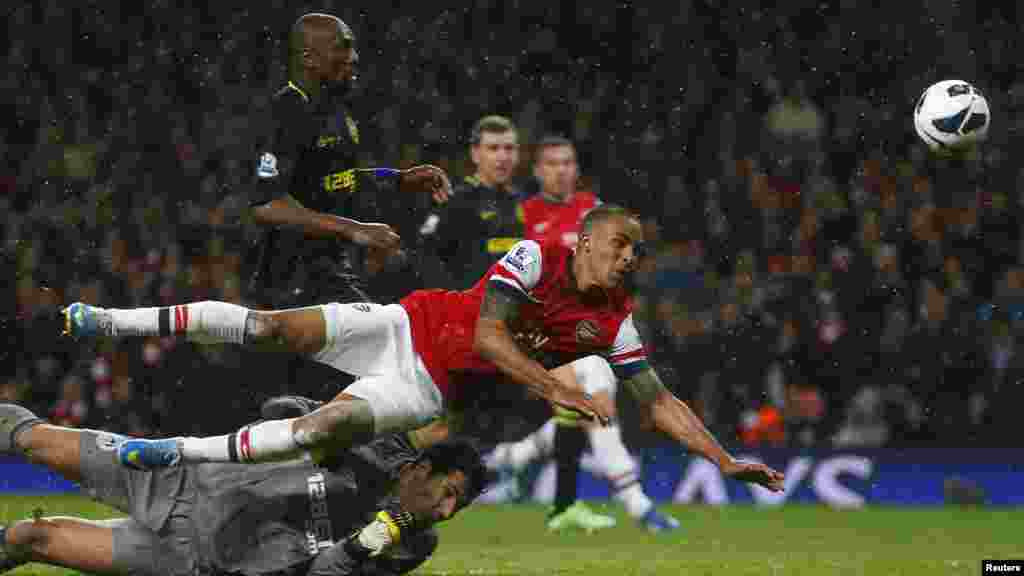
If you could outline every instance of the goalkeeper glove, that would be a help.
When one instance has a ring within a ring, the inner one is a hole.
[[[404,512],[396,512],[383,510],[378,512],[374,520],[350,537],[346,543],[346,547],[351,555],[362,558],[379,556],[387,547],[400,542],[403,531],[411,527],[413,520],[411,514]]]

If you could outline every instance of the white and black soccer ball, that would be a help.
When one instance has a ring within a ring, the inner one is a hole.
[[[960,80],[944,80],[928,87],[919,98],[914,111],[914,123],[916,132],[923,142],[934,152],[941,155],[948,155],[971,148],[986,139],[991,120],[990,110],[988,102],[982,93],[970,83]]]

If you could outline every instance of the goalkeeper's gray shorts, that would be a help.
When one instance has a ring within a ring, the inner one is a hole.
[[[81,486],[83,493],[96,500],[132,517],[100,522],[113,529],[114,566],[132,576],[167,576],[192,575],[196,573],[197,557],[193,545],[193,530],[190,519],[194,497],[190,477],[182,466],[151,472],[135,471],[120,465],[116,457],[116,446],[123,437],[115,434],[82,429],[80,449]]]

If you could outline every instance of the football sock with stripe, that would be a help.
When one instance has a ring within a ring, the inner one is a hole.
[[[158,307],[127,309],[108,309],[111,319],[111,336],[168,336],[183,335],[192,340],[202,340],[212,342],[241,344],[244,340],[246,319],[249,312],[247,308],[226,302],[212,301],[204,301],[194,303],[165,307]]]
[[[649,497],[644,493],[638,476],[635,462],[622,441],[620,428],[615,425],[605,427],[594,427],[587,430],[592,450],[594,463],[601,475],[608,479],[612,486],[614,498],[622,503],[629,515],[634,518],[640,518],[649,511],[653,504]]]
[[[255,462],[279,460],[295,456],[304,448],[296,439],[292,426],[295,419],[288,419],[263,421],[243,428],[234,433],[218,436],[197,438],[193,437],[184,438],[182,444],[182,457],[187,462]]]

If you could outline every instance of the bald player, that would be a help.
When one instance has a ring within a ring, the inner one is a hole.
[[[267,229],[260,266],[250,285],[265,305],[277,307],[310,305],[324,300],[367,301],[352,273],[357,269],[350,246],[367,246],[372,256],[383,257],[399,249],[400,238],[388,224],[361,222],[349,217],[368,200],[360,193],[366,178],[397,178],[399,191],[431,194],[437,203],[447,201],[451,186],[442,169],[432,166],[419,166],[404,170],[361,167],[360,145],[362,138],[349,101],[359,59],[352,30],[338,17],[313,12],[296,20],[290,35],[289,82],[275,94],[270,110],[259,121],[264,123],[255,169],[255,180],[249,194],[253,220]]]
[[[269,110],[253,118],[261,136],[254,151],[255,175],[248,194],[253,222],[265,228],[258,267],[249,282],[248,301],[265,308],[297,308],[326,301],[363,302],[375,300],[365,289],[366,276],[400,250],[400,239],[391,224],[357,221],[356,217],[374,217],[376,180],[396,179],[400,193],[431,194],[436,202],[446,202],[451,186],[442,170],[432,166],[419,166],[402,171],[386,168],[365,168],[362,161],[365,138],[354,117],[351,95],[359,60],[354,33],[342,20],[329,14],[312,13],[300,17],[292,27],[289,45],[289,81],[275,95]],[[277,386],[285,385],[291,391],[329,398],[352,382],[349,376],[297,356],[286,363],[263,363],[261,372]],[[169,325],[176,319],[166,318]]]

